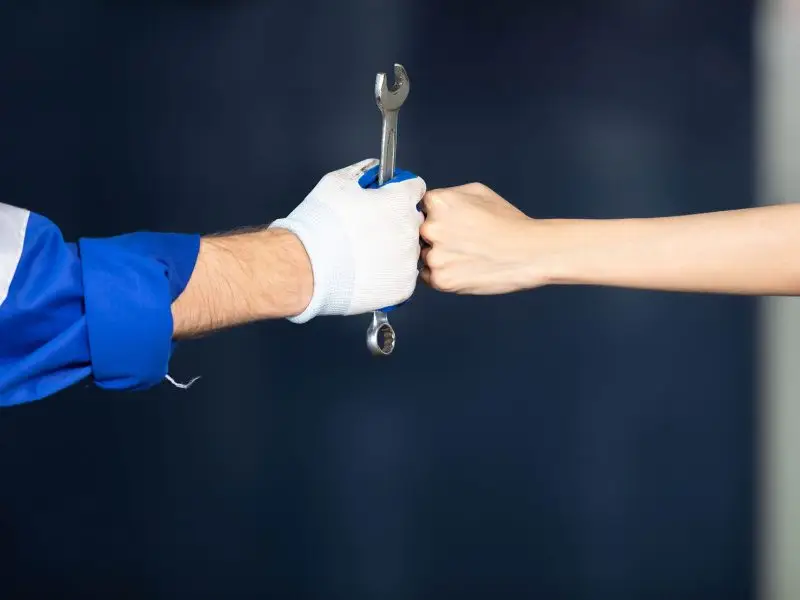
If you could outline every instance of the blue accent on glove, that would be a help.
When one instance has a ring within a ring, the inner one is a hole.
[[[366,171],[361,177],[357,183],[364,189],[378,189],[379,171],[380,165],[378,164]],[[415,178],[417,175],[413,173],[399,169],[395,169],[394,177],[383,184],[387,185]]]

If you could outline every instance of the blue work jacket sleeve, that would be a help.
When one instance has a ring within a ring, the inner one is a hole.
[[[141,390],[154,386],[165,378],[173,347],[171,305],[188,283],[198,255],[200,240],[198,235],[141,232],[103,239],[82,238],[75,244],[65,242],[59,228],[43,216],[0,202],[0,406],[24,403],[49,396],[86,378],[90,378],[101,388],[117,390]]]

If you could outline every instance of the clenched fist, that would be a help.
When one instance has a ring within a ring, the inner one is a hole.
[[[531,219],[484,185],[474,184],[429,191],[423,197],[423,209],[427,216],[419,234],[430,246],[421,252],[425,264],[420,276],[435,289],[462,294],[500,294],[547,285],[586,285],[684,292],[776,296],[800,296],[800,205],[792,204],[657,218],[601,219]]]
[[[429,246],[423,249],[421,255],[425,265],[420,274],[424,281],[437,290],[465,294],[502,294],[542,285],[544,279],[537,274],[531,250],[531,240],[534,221],[483,184],[473,183],[467,185],[428,191],[423,198],[423,210],[427,217],[420,230],[420,235]]]

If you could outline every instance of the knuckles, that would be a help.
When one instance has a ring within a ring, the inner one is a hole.
[[[433,190],[429,190],[423,195],[422,203],[427,212],[434,213],[438,211],[444,204],[444,200],[447,194],[446,190],[438,189]]]
[[[438,291],[447,292],[455,291],[452,278],[447,272],[447,271],[435,269],[430,269],[428,280],[430,286]]]
[[[428,248],[423,254],[423,259],[426,269],[426,276],[427,282],[431,287],[440,291],[449,292],[455,291],[456,287],[456,282],[452,275],[452,269],[448,268],[448,263],[447,256],[442,252],[434,248]]]
[[[491,191],[489,187],[482,183],[478,182],[472,182],[464,186],[465,191],[472,194],[481,195],[485,195]]]
[[[440,229],[439,224],[429,218],[424,221],[419,230],[419,235],[424,239],[430,242],[434,242],[439,241],[439,237]]]
[[[445,261],[444,257],[440,252],[435,249],[430,249],[425,256],[425,262],[428,267],[432,270],[436,270],[441,268],[445,266]]]

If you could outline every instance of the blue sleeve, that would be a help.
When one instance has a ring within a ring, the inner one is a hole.
[[[89,377],[101,388],[117,390],[142,390],[153,386],[164,380],[172,352],[172,327],[171,304],[183,291],[193,271],[199,249],[200,236],[181,234],[136,233],[103,239],[80,239],[77,244],[66,243],[59,229],[45,217],[0,203],[0,406],[18,404],[44,398]]]

